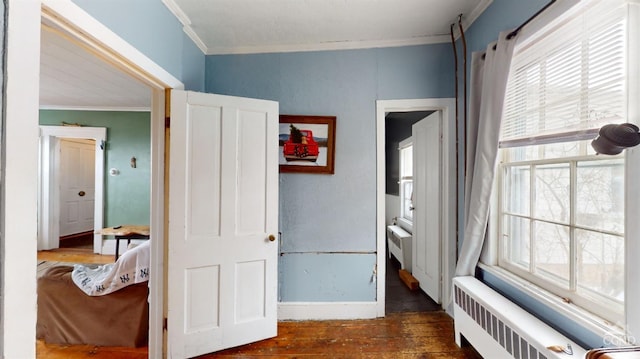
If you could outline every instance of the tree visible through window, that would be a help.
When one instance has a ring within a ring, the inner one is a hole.
[[[581,11],[574,11],[546,27],[516,48],[508,82],[500,145],[500,164],[498,176],[500,266],[558,295],[614,322],[620,322],[624,315],[625,275],[625,155],[609,156],[596,155],[589,143],[603,124],[628,122],[627,77],[629,32],[628,19],[629,4],[625,0],[589,1]]]

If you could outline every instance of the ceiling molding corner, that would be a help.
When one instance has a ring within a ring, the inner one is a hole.
[[[203,53],[203,54],[207,54],[208,48],[194,30],[191,26],[191,20],[184,12],[174,0],[161,0],[162,2],[168,9],[180,22],[183,26],[183,30],[187,35]]]
[[[467,17],[463,22],[463,27],[465,31],[469,28],[486,9],[490,6],[493,1],[494,0],[482,0],[473,10]]]
[[[471,26],[482,14],[491,4],[494,0],[483,0],[468,14],[462,14],[462,28],[465,33]],[[461,34],[459,26],[454,26],[453,31],[455,39],[458,40],[461,36]],[[458,25],[457,20],[454,20],[452,25]]]
[[[161,0],[162,2],[175,17],[181,22],[183,26],[189,26],[191,25],[191,21],[189,18],[176,3],[174,0]]]
[[[209,50],[208,48],[200,38],[191,27],[192,26],[183,26],[183,30],[187,35],[195,44],[202,52],[203,54],[207,54]]]

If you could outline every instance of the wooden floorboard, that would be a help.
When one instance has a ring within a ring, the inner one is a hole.
[[[365,320],[311,321],[280,322],[278,326],[278,337],[248,345],[198,357],[200,359],[229,358],[378,358],[481,358],[470,348],[458,348],[454,342],[453,320],[444,312],[424,312],[422,313],[391,313],[384,318]]]
[[[37,257],[38,261],[52,261],[76,263],[93,263],[102,264],[113,263],[115,256],[113,255],[104,255],[94,254],[91,249],[77,248],[58,248],[58,249],[38,251]]]
[[[279,358],[285,359],[300,358],[389,358],[460,359],[464,358],[477,359],[482,358],[470,347],[458,348],[454,342],[453,320],[443,311],[416,312],[388,313],[385,318],[364,320],[304,321],[286,321],[278,323],[278,337],[251,344],[197,357],[201,359],[256,358],[262,359]],[[89,345],[63,345],[49,344],[40,340],[36,342],[37,359],[72,359],[83,358],[106,359],[118,358],[123,359],[140,359],[148,357],[148,348],[100,347]],[[52,261],[86,263],[113,263],[113,256],[94,255],[90,250],[71,249],[67,248],[50,251],[42,251],[38,253],[38,261]]]
[[[283,358],[395,358],[456,359],[481,359],[470,347],[458,348],[454,342],[453,324],[451,318],[443,312],[423,313],[393,313],[384,318],[365,320],[306,321],[279,322],[278,327],[278,337],[239,347],[201,356],[198,359]],[[114,358],[135,359],[147,357],[147,348],[98,347],[89,345],[55,345],[37,341],[38,359]]]

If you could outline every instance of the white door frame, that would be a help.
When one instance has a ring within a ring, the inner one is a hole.
[[[438,98],[434,99],[380,100],[376,102],[376,157],[377,161],[376,186],[377,190],[376,195],[377,218],[376,223],[377,255],[377,300],[376,304],[378,317],[383,317],[385,312],[386,239],[385,218],[385,115],[390,112],[433,111],[442,111],[442,181],[443,187],[442,230],[441,256],[442,260],[442,300],[443,306],[450,302],[452,277],[455,272],[456,235],[455,210],[456,212],[457,192],[455,186],[455,180],[457,173],[455,166],[456,146],[455,135],[455,99],[449,98]]]
[[[149,339],[149,358],[162,358],[163,341],[164,241],[164,191],[165,89],[172,88],[181,89],[185,86],[177,79],[83,10],[71,1],[49,0],[35,1],[9,0],[7,26],[6,71],[12,75],[6,82],[4,144],[5,169],[3,175],[5,194],[3,206],[12,210],[3,212],[0,219],[4,249],[0,261],[3,265],[1,282],[3,289],[0,312],[1,357],[35,357],[36,295],[37,212],[38,124],[39,82],[40,20],[44,17],[55,22],[73,38],[94,50],[94,54],[149,86],[152,92],[151,113],[151,238],[151,257]]]
[[[102,253],[102,237],[99,233],[103,226],[103,213],[104,207],[103,203],[104,169],[104,146],[106,142],[106,128],[88,127],[53,126],[40,126],[40,144],[41,154],[40,171],[41,191],[39,195],[38,250],[47,250],[59,247],[60,189],[59,158],[60,138],[91,139],[95,141],[95,163],[94,178],[95,192],[93,249],[94,253]]]

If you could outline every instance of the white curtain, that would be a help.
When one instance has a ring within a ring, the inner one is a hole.
[[[500,32],[498,43],[490,43],[485,53],[472,53],[470,93],[470,104],[468,120],[467,145],[467,157],[465,187],[465,216],[464,241],[459,256],[456,271],[456,276],[474,275],[477,264],[483,247],[489,214],[490,198],[494,180],[501,120],[507,81],[513,51],[517,36],[507,40],[508,35],[511,31]]]

